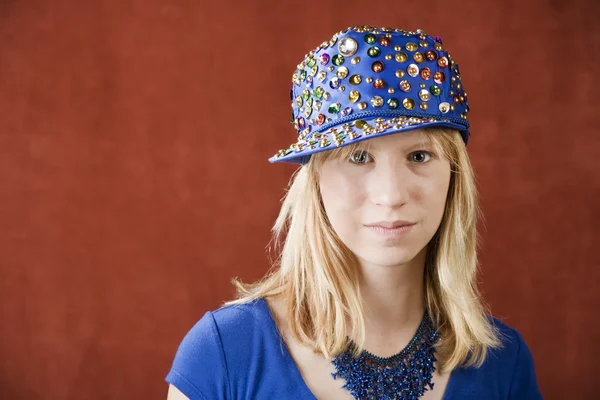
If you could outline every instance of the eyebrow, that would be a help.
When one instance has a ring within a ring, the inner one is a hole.
[[[419,148],[431,148],[433,145],[434,144],[430,141],[422,141],[412,145],[407,148],[406,147],[406,151],[412,151]]]

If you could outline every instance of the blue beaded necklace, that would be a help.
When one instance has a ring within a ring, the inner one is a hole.
[[[351,356],[355,345],[350,340],[347,349],[335,358],[332,362],[336,368],[336,372],[332,374],[334,379],[343,378],[346,382],[343,388],[349,391],[355,399],[366,400],[417,400],[428,388],[433,390],[432,375],[435,370],[434,363],[436,359],[434,353],[434,345],[439,339],[439,335],[433,325],[426,311],[423,319],[415,335],[409,343],[400,353],[387,358],[377,357],[364,349],[358,358]]]

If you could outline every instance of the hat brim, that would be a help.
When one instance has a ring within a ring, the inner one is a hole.
[[[360,123],[365,129],[356,127],[353,120],[351,128],[341,129],[342,125],[337,125],[331,128],[337,131],[333,133],[329,130],[326,132],[317,132],[310,136],[305,140],[300,140],[292,145],[288,148],[280,151],[269,159],[269,162],[274,163],[280,162],[298,164],[305,164],[309,161],[312,154],[327,151],[346,146],[363,141],[398,133],[419,129],[438,127],[443,127],[458,130],[466,146],[469,136],[469,131],[465,125],[448,121],[430,120],[426,122],[415,122],[409,118],[406,120],[410,125],[398,124],[397,119],[391,118],[384,118],[377,116],[370,118],[363,118]],[[335,134],[344,136],[343,140],[336,140],[332,138]]]

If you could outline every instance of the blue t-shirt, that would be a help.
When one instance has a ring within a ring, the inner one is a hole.
[[[223,307],[213,312],[208,312],[186,335],[178,348],[172,367],[165,380],[177,388],[191,400],[284,400],[312,400],[316,399],[305,383],[279,332],[265,300],[260,299],[246,304]],[[487,399],[517,399],[536,400],[541,398],[537,385],[532,356],[520,333],[492,317],[493,322],[499,327],[504,348],[490,351],[483,366],[479,368],[460,368],[452,371],[443,399],[448,400]]]

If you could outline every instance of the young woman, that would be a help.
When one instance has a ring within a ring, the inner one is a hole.
[[[531,353],[518,332],[487,314],[476,287],[478,202],[474,176],[465,147],[469,137],[467,96],[461,82],[458,67],[440,41],[422,32],[364,26],[348,28],[306,55],[293,76],[292,105],[298,141],[269,160],[302,164],[291,183],[274,228],[275,243],[280,244],[278,260],[265,278],[255,284],[236,283],[240,296],[216,311],[206,313],[183,339],[166,380],[170,385],[168,399],[500,399],[540,399]]]

